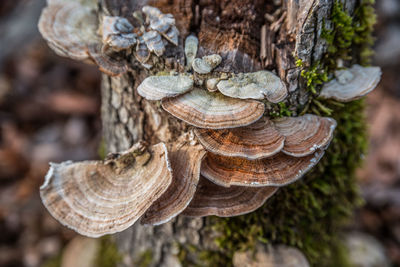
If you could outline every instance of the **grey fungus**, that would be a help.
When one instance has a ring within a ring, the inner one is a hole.
[[[75,2],[58,3],[58,2],[45,7],[43,10],[38,23],[39,30],[43,37],[54,51],[61,56],[68,57],[76,60],[80,60],[84,61],[89,59],[88,50],[87,45],[98,42],[99,38],[96,32],[98,25],[97,17],[93,9]],[[80,25],[86,25],[83,29]]]
[[[280,78],[271,72],[267,71],[260,71],[256,72],[235,75],[231,78],[221,81],[216,85],[221,93],[227,96],[243,99],[264,99],[266,98],[269,102],[276,103],[283,101],[287,95],[287,91],[286,86]]]
[[[190,68],[191,68],[193,62],[197,54],[199,42],[196,36],[194,35],[189,35],[185,40],[185,45],[184,50],[186,58],[186,66]]]
[[[188,91],[193,88],[193,80],[189,76],[182,74],[184,75],[178,75],[156,76],[152,76],[148,77],[138,86],[137,90],[140,95],[148,100],[160,100],[167,97],[173,97],[184,93]]]
[[[146,32],[142,35],[143,39],[149,50],[149,51],[154,52],[158,57],[162,56],[165,51],[165,46],[160,35],[155,31],[149,31],[147,32]]]
[[[43,204],[54,217],[64,225],[85,236],[96,237],[122,231],[134,224],[157,199],[165,192],[172,181],[172,173],[168,159],[168,152],[163,142],[145,149],[142,143],[137,143],[128,151],[115,155],[104,161],[64,162],[60,164],[52,164],[40,189],[40,194]]]
[[[136,44],[137,40],[137,35],[133,32],[134,28],[130,22],[125,18],[114,16],[104,16],[102,24],[102,38],[103,44],[108,45],[116,51],[120,51],[128,49],[132,47]]]
[[[220,64],[222,60],[221,56],[217,54],[215,54],[211,55],[205,56],[201,59],[197,58],[193,60],[192,65],[193,70],[197,73],[202,74],[207,74],[209,73],[216,67]]]
[[[381,76],[381,69],[378,67],[363,67],[359,65],[355,64],[350,69],[337,70],[335,73],[335,78],[329,82],[324,85],[320,94],[320,97],[325,98],[332,98],[339,101],[343,102],[347,102],[351,101],[356,100],[366,95],[370,92],[375,89],[380,80]]]

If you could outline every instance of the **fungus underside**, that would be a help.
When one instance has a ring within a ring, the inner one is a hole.
[[[364,114],[365,100],[359,100],[344,104],[335,101],[316,99],[322,85],[336,68],[336,60],[340,58],[352,64],[357,62],[368,66],[372,52],[371,46],[373,42],[372,32],[376,17],[373,5],[375,0],[362,0],[352,17],[346,12],[340,2],[335,2],[332,15],[333,29],[322,33],[330,46],[322,61],[314,63],[311,67],[303,69],[302,76],[307,89],[312,92],[309,103],[300,109],[299,113],[311,113],[319,115],[328,115],[334,118],[338,123],[333,141],[319,164],[303,179],[289,186],[281,188],[263,207],[247,215],[229,218],[207,217],[206,224],[221,234],[215,241],[220,251],[200,251],[194,246],[181,246],[180,259],[185,266],[195,266],[199,263],[190,262],[189,254],[197,254],[203,266],[232,266],[233,252],[252,249],[257,241],[268,244],[285,244],[297,247],[304,252],[312,266],[348,266],[346,252],[340,240],[339,231],[350,219],[355,208],[360,207],[363,201],[359,195],[355,171],[362,163],[362,159],[367,149],[366,123]],[[275,106],[273,117],[289,116],[290,111],[285,104],[280,103]],[[302,61],[297,61],[298,66],[302,68]]]

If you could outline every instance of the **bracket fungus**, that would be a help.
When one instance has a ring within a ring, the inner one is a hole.
[[[195,72],[201,74],[207,74],[209,73],[216,67],[220,64],[222,60],[221,56],[217,54],[212,54],[214,55],[210,55],[202,57],[202,59],[199,58],[195,58],[192,63],[192,67]]]
[[[193,35],[189,35],[185,40],[185,44],[184,49],[186,60],[186,65],[189,67],[191,67],[194,60],[197,54],[199,41],[198,41],[197,37]]]
[[[162,143],[150,147],[147,151],[139,142],[129,150],[123,153],[115,155],[106,161],[87,161],[75,163],[69,162],[58,164],[52,164],[40,189],[40,193],[43,203],[52,215],[63,224],[83,235],[94,237],[121,231],[129,227],[139,219],[152,204],[156,200],[166,191],[172,180],[172,174],[169,164],[166,146]]]
[[[349,69],[339,70],[335,72],[336,78],[325,84],[320,94],[320,97],[325,98],[332,98],[339,101],[343,102],[347,102],[355,100],[360,98],[364,96],[370,92],[376,87],[380,80],[381,76],[381,69],[378,67],[363,67],[359,65],[355,64]]]
[[[305,157],[292,157],[282,153],[263,159],[249,160],[242,158],[221,156],[210,153],[208,153],[202,164],[201,171],[202,175],[211,181],[221,186],[228,187],[232,185],[256,187],[271,186],[283,186],[291,183],[299,179],[309,170],[318,163],[325,151],[318,151],[313,154]]]
[[[240,100],[227,97],[217,93],[213,93],[200,89],[196,88],[191,91],[183,95],[172,98],[167,98],[162,100],[162,108],[179,119],[199,128],[217,129],[232,128],[248,125],[258,120],[264,114],[264,104],[254,100]]]
[[[148,100],[160,100],[167,97],[173,97],[184,93],[188,91],[193,88],[193,80],[189,76],[185,75],[170,75],[166,76],[151,76],[146,78],[137,88],[138,93],[140,95]]]
[[[279,132],[285,137],[285,143],[282,152],[293,157],[303,157],[312,154],[319,149],[325,149],[329,144],[333,137],[333,133],[337,124],[335,120],[331,118],[315,116],[315,115],[307,114],[299,117],[284,117],[273,120],[274,125]]]
[[[223,94],[230,97],[244,99],[262,99],[266,98],[269,102],[276,103],[283,101],[287,96],[287,91],[286,86],[282,80],[277,76],[271,72],[267,71],[257,71],[259,72],[246,73],[242,73],[235,75],[229,79],[220,81],[217,85],[219,91]]]
[[[92,44],[88,46],[88,51],[91,58],[96,64],[100,70],[108,75],[113,76],[117,76],[127,72],[128,70],[127,62],[123,59],[119,60],[118,57],[114,58],[114,57],[108,55],[102,51],[102,46],[99,44]]]
[[[193,135],[191,138],[188,134],[184,134],[178,141],[173,144],[170,150],[169,156],[173,173],[173,177],[172,182],[165,193],[157,200],[152,205],[146,212],[142,218],[140,223],[145,224],[158,225],[167,222],[182,212],[191,202],[196,191],[200,176],[200,168],[202,160],[206,153],[206,152],[202,146],[193,140]]]
[[[284,136],[277,131],[271,121],[267,119],[260,119],[260,120],[246,127],[242,127],[231,129],[214,130],[208,129],[196,129],[195,133],[202,145],[209,151],[215,154],[230,157],[242,157],[250,160],[263,158],[272,156],[282,150],[285,140]]]
[[[264,204],[268,198],[269,198],[277,191],[278,187],[267,187],[255,188],[239,186],[223,187],[217,185],[205,178],[201,176],[197,191],[193,199],[188,206],[181,214],[192,217],[201,217],[215,215],[221,217],[229,217],[241,215],[249,213],[255,210]]]
[[[130,48],[136,44],[137,40],[137,35],[133,32],[134,28],[130,22],[125,18],[114,16],[104,16],[103,19],[102,34],[102,38],[103,44],[108,45],[117,51],[125,50]]]
[[[81,5],[76,2],[68,2],[64,3],[55,3],[44,8],[40,17],[38,25],[40,32],[49,45],[58,55],[71,58],[77,60],[86,60],[89,58],[87,46],[92,43],[98,42],[99,38],[96,33],[98,23],[96,13],[89,7]],[[81,25],[85,25],[85,27],[81,27]]]

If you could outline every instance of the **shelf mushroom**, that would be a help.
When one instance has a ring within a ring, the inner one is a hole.
[[[184,93],[188,91],[193,88],[193,79],[186,75],[168,75],[164,76],[151,76],[144,79],[142,83],[137,87],[138,94],[147,99],[148,100],[160,100],[167,97],[173,97]]]
[[[258,187],[269,186],[283,186],[292,183],[300,178],[320,161],[325,151],[318,151],[313,154],[305,157],[292,157],[283,153],[279,153],[271,157],[262,159],[251,160],[235,157],[226,157],[208,153],[201,166],[201,174],[211,181],[221,186],[228,187],[233,185],[242,186]]]
[[[88,44],[99,42],[99,37],[96,32],[97,31],[98,23],[96,13],[90,8],[75,2],[65,2],[61,3],[55,3],[44,8],[40,17],[38,25],[40,32],[49,45],[58,55],[71,58],[77,60],[89,60],[88,49]],[[85,27],[81,27],[80,25],[85,25]]]
[[[200,168],[202,160],[206,153],[203,147],[192,139],[192,141],[189,134],[184,134],[179,140],[174,143],[169,151],[169,157],[171,164],[171,168],[173,171],[173,176],[171,184],[162,196],[154,202],[141,219],[141,224],[152,225],[158,225],[166,222],[178,215],[188,206],[196,192],[200,176]]]
[[[218,90],[223,94],[230,97],[244,99],[266,99],[272,103],[277,103],[283,101],[287,96],[287,91],[286,86],[280,78],[271,72],[267,71],[259,71],[257,72],[247,73],[235,75],[231,78],[224,80],[220,81],[217,85]]]
[[[41,198],[48,211],[61,223],[83,235],[91,237],[96,237],[124,230],[136,222],[154,202],[166,191],[172,180],[172,173],[169,165],[167,147],[162,143],[150,147],[147,151],[139,142],[129,150],[123,153],[115,155],[106,161],[87,161],[75,163],[69,162],[58,164],[52,164],[40,189]]]
[[[109,45],[111,47],[116,51],[120,51],[128,49],[135,45],[137,41],[137,35],[133,32],[134,28],[130,22],[125,18],[120,17],[116,16],[104,16],[102,26],[102,40],[103,44]]]
[[[277,187],[267,187],[255,188],[239,186],[223,187],[217,185],[205,178],[201,176],[198,188],[193,199],[187,208],[183,211],[182,215],[193,217],[201,217],[215,215],[221,217],[229,217],[241,215],[249,213],[261,207],[266,201],[269,198],[277,191]]]
[[[162,100],[162,108],[179,119],[197,127],[202,128],[214,129],[233,128],[248,125],[258,120],[264,114],[264,104],[254,100],[240,100],[227,97],[217,93],[213,93],[200,89],[196,88],[189,92],[174,98],[167,98]]]
[[[88,46],[88,51],[91,58],[96,64],[98,66],[99,70],[108,75],[113,76],[117,76],[126,73],[128,70],[127,62],[123,59],[119,60],[120,59],[109,56],[101,51],[102,49],[102,45],[100,44],[92,44]]]
[[[198,58],[194,59],[192,62],[192,67],[195,72],[199,74],[207,74],[209,73],[216,67],[220,64],[222,60],[221,56],[217,54],[212,54],[214,55],[210,55],[202,57],[202,59]]]
[[[196,129],[195,133],[202,145],[209,151],[215,154],[230,157],[242,157],[250,160],[269,157],[274,155],[283,149],[285,137],[276,130],[272,122],[267,119],[260,119],[260,120],[246,127],[242,127],[231,129],[214,130],[208,129]]]
[[[275,127],[285,138],[285,143],[282,152],[293,157],[303,157],[312,154],[319,149],[324,149],[328,146],[332,139],[334,130],[337,124],[335,120],[331,118],[318,116],[310,114],[308,114],[298,117],[285,117],[272,120]]]
[[[381,76],[381,69],[378,67],[363,67],[359,65],[355,64],[349,69],[339,70],[335,72],[336,78],[329,82],[324,85],[320,94],[320,97],[325,98],[332,98],[339,101],[343,102],[347,102],[359,99],[375,89],[380,80]]]

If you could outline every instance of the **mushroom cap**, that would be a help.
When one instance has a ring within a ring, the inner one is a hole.
[[[320,97],[325,98],[332,98],[342,102],[347,102],[355,100],[360,98],[364,96],[370,92],[376,87],[380,80],[381,76],[381,69],[378,67],[363,67],[359,65],[355,64],[349,69],[335,71],[335,76],[337,77],[324,85],[320,94]]]
[[[161,15],[154,17],[150,17],[150,28],[161,33],[167,32],[170,28],[171,26],[175,25],[175,20],[172,14],[161,14]]]
[[[169,155],[173,176],[172,182],[165,193],[157,200],[152,205],[145,213],[141,220],[142,224],[158,225],[167,222],[182,212],[190,203],[196,191],[197,185],[199,181],[201,162],[206,153],[203,147],[199,144],[194,143],[185,136],[172,145]]]
[[[136,39],[137,35],[133,31],[134,28],[130,22],[126,18],[115,16],[104,16],[102,26],[102,38],[103,44],[107,44],[117,51],[128,49],[136,44]]]
[[[88,46],[89,52],[89,54],[93,61],[96,63],[100,70],[108,75],[113,76],[117,76],[125,73],[128,71],[128,67],[126,62],[125,60],[117,59],[103,53],[102,54],[101,44],[92,44]]]
[[[231,129],[214,130],[208,129],[196,129],[195,133],[202,145],[209,151],[215,154],[230,157],[240,157],[252,160],[262,158],[269,157],[276,154],[283,148],[285,139],[275,128],[271,121],[265,119],[261,119],[250,126]]]
[[[147,46],[150,51],[155,53],[158,57],[162,56],[165,51],[165,46],[159,33],[155,31],[148,31],[150,32],[146,32],[142,35],[143,39]]]
[[[195,58],[197,54],[199,41],[195,35],[189,35],[185,40],[185,48],[184,48],[186,59],[186,65],[188,66],[192,66],[192,63]]]
[[[142,11],[147,17],[150,21],[151,18],[158,17],[161,15],[162,15],[162,13],[158,8],[146,5],[142,7]]]
[[[168,31],[161,33],[163,36],[165,38],[170,42],[176,46],[178,46],[179,42],[179,31],[176,26],[171,26]]]
[[[139,219],[151,205],[156,200],[166,191],[172,180],[172,175],[168,160],[167,150],[165,144],[161,143],[150,147],[149,151],[142,154],[129,151],[121,155],[116,159],[109,162],[95,161],[87,161],[74,163],[66,162],[59,164],[52,164],[40,189],[40,194],[44,205],[54,217],[64,225],[83,235],[91,237],[96,237],[121,231],[129,227]]]
[[[146,44],[141,36],[139,36],[136,48],[134,52],[135,59],[136,58],[141,64],[145,64],[149,59],[151,55],[151,54]]]
[[[286,86],[280,78],[276,75],[271,72],[267,71],[257,71],[259,72],[247,73],[238,75],[231,78],[227,80],[223,80],[218,83],[217,86],[220,92],[225,95],[236,98],[245,99],[262,99],[266,98],[269,102],[276,103],[280,102],[285,99],[287,95],[287,91]]]
[[[268,158],[254,160],[250,160],[234,157],[226,157],[208,153],[201,166],[201,174],[211,181],[222,186],[228,187],[232,185],[255,187],[270,186],[283,186],[291,183],[299,179],[309,170],[318,163],[324,153],[323,151],[318,151],[313,154],[305,157],[293,157],[280,153]]]
[[[51,5],[43,9],[38,25],[39,30],[43,37],[49,44],[52,49],[60,56],[66,56],[78,60],[85,60],[89,58],[87,46],[90,44],[99,42],[99,37],[96,32],[98,25],[97,17],[94,11],[89,7],[80,5],[78,2],[68,2]],[[81,27],[81,25],[85,25],[85,27]]]
[[[337,124],[335,120],[331,118],[318,116],[310,114],[307,114],[299,117],[284,117],[273,120],[275,127],[285,138],[285,144],[282,151],[284,153],[294,157],[303,157],[312,154],[319,149],[325,149],[330,143],[333,137],[333,133]]]
[[[221,63],[222,59],[222,57],[221,56],[217,54],[212,54],[214,55],[205,56],[201,59],[197,58],[193,60],[192,65],[193,70],[197,73],[202,74],[206,74],[210,73],[213,69]]]
[[[180,75],[174,76],[170,75],[168,76],[152,76],[148,77],[138,86],[137,90],[140,95],[148,100],[160,100],[166,97],[171,97],[179,95],[184,93],[190,90],[193,86],[193,80],[189,76],[185,75]]]
[[[182,215],[194,217],[199,217],[215,215],[221,217],[229,217],[241,215],[249,213],[257,209],[263,205],[269,197],[270,197],[277,191],[278,187],[265,187],[255,188],[239,186],[225,187],[218,186],[202,176],[193,199],[187,208],[183,211]]]
[[[173,98],[167,98],[162,100],[162,106],[167,112],[191,125],[201,128],[218,129],[239,127],[248,125],[258,120],[263,115],[265,107],[263,103],[253,100],[240,100],[227,97],[217,93],[212,93],[202,89],[195,88],[187,93]]]

